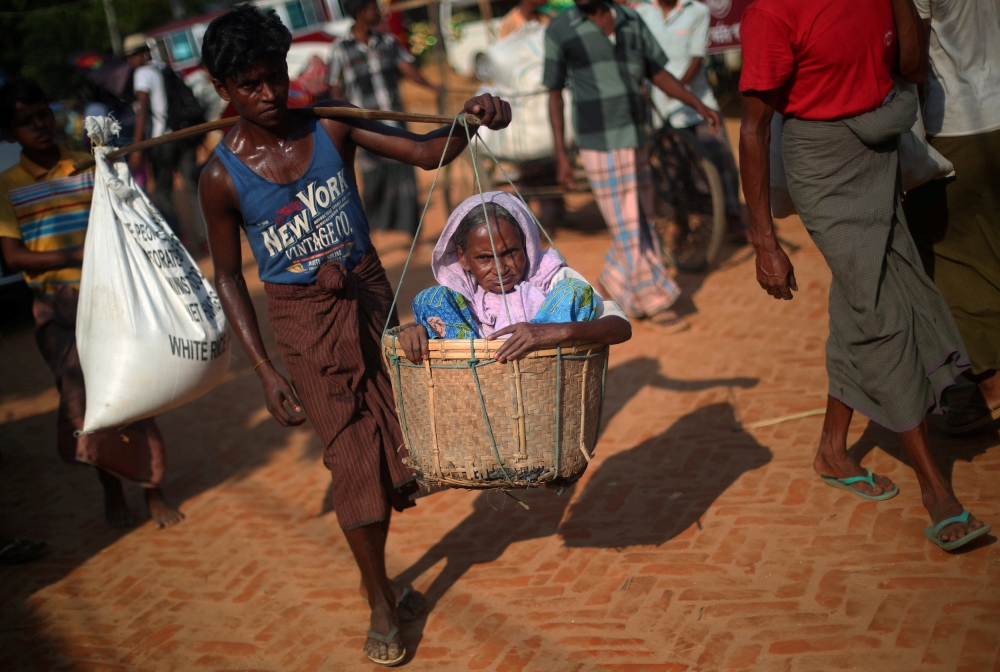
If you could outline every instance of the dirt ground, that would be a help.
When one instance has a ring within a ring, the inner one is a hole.
[[[707,275],[680,276],[692,330],[667,338],[637,326],[629,343],[613,348],[598,456],[575,489],[524,493],[528,512],[499,496],[455,490],[437,494],[393,519],[388,550],[390,573],[426,592],[430,614],[404,628],[410,670],[579,671],[856,670],[981,672],[1000,669],[1000,552],[994,535],[958,554],[948,554],[923,539],[927,519],[914,475],[894,435],[858,416],[851,427],[852,451],[872,470],[892,476],[902,493],[886,503],[868,502],[824,485],[810,469],[823,418],[813,417],[746,432],[739,425],[824,406],[828,269],[797,218],[779,222],[801,287],[793,302],[775,302],[757,287],[749,248],[725,248],[723,261]],[[0,343],[0,513],[4,532],[48,540],[49,553],[30,565],[0,568],[0,670],[262,670],[295,672],[374,669],[361,652],[368,620],[351,554],[326,503],[329,475],[320,461],[321,447],[311,426],[283,430],[267,413],[251,364],[237,347],[228,378],[209,395],[158,418],[170,450],[166,492],[188,517],[180,526],[158,532],[145,517],[139,488],[126,489],[138,526],[124,531],[109,530],[102,520],[100,487],[92,469],[61,464],[55,453],[56,394],[27,322],[7,328]],[[1000,524],[1000,436],[994,431],[956,440],[933,431],[933,450],[964,504],[984,521]],[[573,266],[594,281],[609,242],[590,197],[578,195],[568,202],[575,228],[560,229],[555,242]],[[444,214],[437,197],[402,292],[403,305],[430,282],[429,255]],[[375,241],[395,285],[407,255],[398,238],[382,235]],[[245,268],[258,313],[267,325],[262,288],[251,265]],[[277,358],[272,332],[264,326],[267,348]]]

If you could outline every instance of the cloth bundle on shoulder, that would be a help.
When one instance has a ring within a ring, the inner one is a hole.
[[[83,433],[119,426],[180,406],[208,392],[222,379],[228,368],[230,353],[225,319],[218,297],[198,266],[131,177],[124,160],[110,165],[104,156],[114,148],[107,145],[121,128],[111,117],[87,117],[84,126],[95,144],[96,172],[94,193],[84,251],[76,335],[86,391],[86,411]]]
[[[479,134],[498,158],[522,162],[554,157],[555,147],[549,120],[548,105],[549,95],[541,83],[544,67],[544,26],[535,23],[527,25],[487,49],[487,57],[494,86],[489,91],[509,101],[512,111],[512,122],[507,128],[493,132],[485,127],[479,128]],[[566,145],[571,147],[575,141],[570,115],[572,107],[569,89],[563,89]]]
[[[954,165],[927,142],[921,111],[918,107],[916,120],[910,131],[901,135],[899,141],[899,160],[902,179],[902,190],[906,192],[931,180],[955,176]],[[778,218],[788,217],[797,213],[796,207],[791,198],[789,193],[782,153],[782,138],[784,118],[780,113],[774,113],[771,124],[770,163],[770,195],[772,216]],[[916,85],[897,80],[896,87],[898,91],[906,91],[917,97]]]

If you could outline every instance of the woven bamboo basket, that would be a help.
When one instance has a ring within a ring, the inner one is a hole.
[[[398,413],[409,456],[406,462],[424,485],[477,489],[538,487],[553,483],[571,483],[581,476],[594,456],[603,402],[608,350],[606,345],[565,343],[548,350],[534,351],[522,360],[502,364],[492,359],[503,341],[434,339],[429,342],[430,358],[420,365],[413,365],[406,357],[394,333],[386,333],[383,344]]]

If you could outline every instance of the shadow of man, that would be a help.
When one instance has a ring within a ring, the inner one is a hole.
[[[445,565],[425,593],[429,611],[476,564],[490,563],[501,557],[512,543],[544,538],[562,532],[567,547],[606,547],[665,542],[684,528],[665,521],[693,520],[743,472],[767,464],[772,454],[744,432],[733,433],[734,413],[728,402],[705,407],[679,419],[670,429],[636,447],[611,456],[600,465],[578,501],[569,506],[570,520],[561,526],[575,489],[570,487],[559,496],[551,491],[532,490],[516,493],[531,508],[527,512],[501,493],[486,491],[476,497],[473,511],[396,579],[403,584],[411,583],[444,559]],[[657,359],[644,356],[618,365],[609,371],[602,429],[645,387],[677,391],[700,391],[716,387],[749,388],[758,384],[755,378],[680,380],[663,376]],[[659,511],[656,531],[646,530],[648,520],[634,514],[652,509]],[[418,632],[408,633],[406,644],[415,648],[422,636],[423,620],[417,623]],[[588,537],[583,530],[592,528],[604,530]],[[685,497],[669,498],[675,492],[685,493]]]
[[[640,545],[662,545],[694,524],[700,525],[700,520],[710,505],[743,474],[768,464],[773,454],[745,431],[733,432],[735,417],[732,405],[723,402],[702,407],[682,417],[664,432],[631,449],[617,453],[602,463],[570,506],[566,520],[558,529],[567,548],[621,548]]]

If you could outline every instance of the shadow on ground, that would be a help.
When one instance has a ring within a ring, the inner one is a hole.
[[[687,414],[662,433],[601,462],[583,488],[568,489],[558,496],[552,490],[532,490],[516,494],[531,507],[527,512],[500,493],[487,491],[477,495],[472,512],[396,579],[409,584],[444,559],[445,565],[426,592],[429,611],[472,566],[495,561],[514,543],[560,534],[567,548],[618,548],[630,546],[664,544],[699,520],[710,504],[744,473],[769,463],[772,453],[746,432],[734,433],[735,416],[729,403],[716,403]],[[658,360],[640,357],[610,369],[603,424],[605,428],[633,397],[647,387],[679,391],[694,391],[720,387],[754,388],[758,381],[753,378],[675,380],[660,373]],[[407,645],[419,643],[424,621],[407,637]]]
[[[31,564],[0,567],[0,669],[54,669],[60,662],[61,640],[52,634],[53,623],[39,617],[37,592],[59,582],[96,555],[136,529],[110,529],[104,520],[102,492],[94,468],[65,464],[56,456],[56,412],[50,411],[0,423],[0,533],[48,541],[46,554]],[[266,465],[274,453],[287,447],[293,435],[278,425],[265,410],[259,383],[244,355],[237,349],[226,380],[207,396],[158,417],[165,438],[169,463],[163,487],[169,501],[185,511],[185,503],[205,491],[248,475]],[[32,323],[19,323],[4,335],[3,357],[0,361],[0,398],[23,395],[52,387],[52,375],[35,347]],[[137,526],[149,520],[140,487],[126,484],[126,496]],[[312,462],[320,460],[322,450],[315,436],[303,446],[300,460]],[[262,325],[266,325],[266,298],[261,295],[253,300]],[[265,326],[262,330],[269,353],[278,352],[271,331]]]

